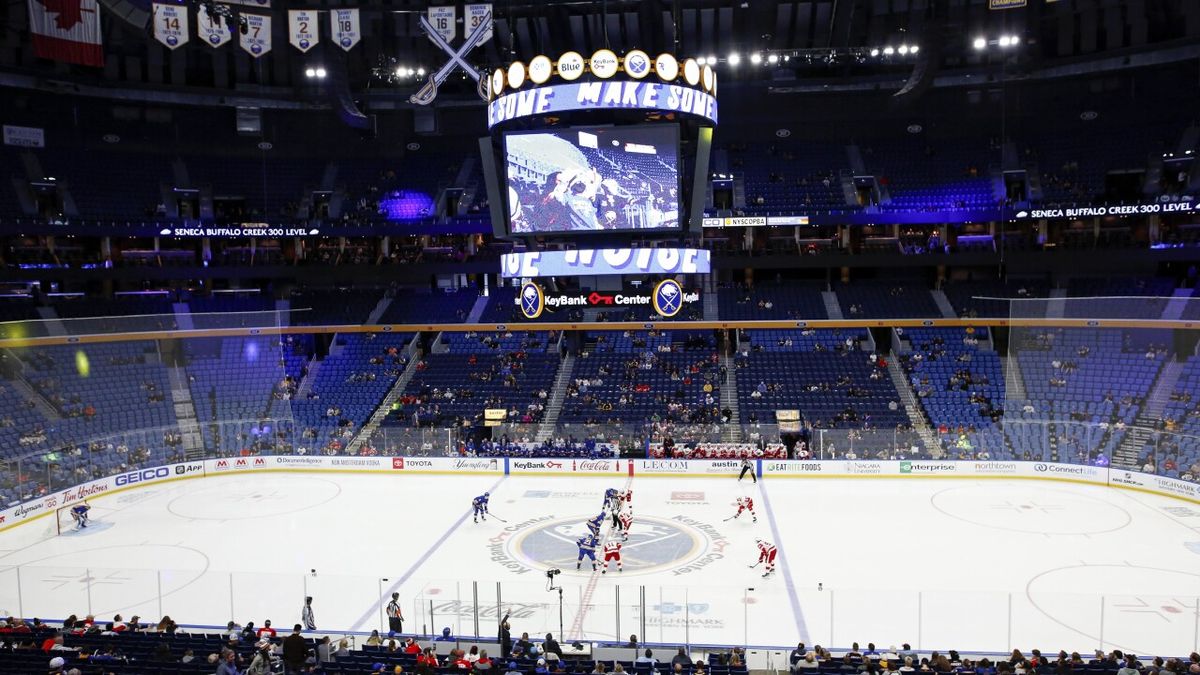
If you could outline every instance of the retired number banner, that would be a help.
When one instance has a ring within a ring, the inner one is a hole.
[[[158,41],[169,48],[174,49],[188,42],[190,35],[189,16],[187,6],[153,3],[154,38]]]
[[[348,51],[358,43],[361,37],[359,14],[359,9],[334,9],[331,14],[333,38],[343,50]]]
[[[319,42],[318,18],[319,13],[315,11],[303,10],[289,10],[288,14],[289,20],[289,43],[302,52],[307,52]]]
[[[202,10],[197,14],[198,20],[198,36],[211,47],[218,48],[231,41],[231,32],[224,18],[218,15],[210,15]]]
[[[271,15],[255,15],[242,13],[242,17],[247,23],[247,29],[245,33],[240,35],[239,41],[241,48],[255,58],[261,57],[272,50],[272,36],[271,32],[272,24]]]
[[[439,34],[446,42],[452,41],[457,33],[456,24],[456,6],[440,6],[438,7],[429,7],[427,10],[428,21],[434,28],[435,32]]]

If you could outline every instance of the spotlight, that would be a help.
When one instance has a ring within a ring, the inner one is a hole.
[[[875,58],[879,56],[880,52],[881,51],[877,48],[872,48],[869,53],[871,57]]]
[[[790,55],[785,55],[783,58],[784,62],[790,62]]]
[[[917,45],[913,45],[909,47],[910,54],[917,54],[919,50],[919,46]]]
[[[906,55],[909,50],[908,45],[902,43],[897,50],[900,55]]]
[[[740,58],[739,54],[735,52],[730,54],[727,60],[731,66],[737,66],[740,62]]]
[[[889,46],[888,46],[883,49],[883,53],[885,56],[889,56],[893,55],[894,51],[895,51],[893,47]]]
[[[422,77],[424,76],[426,72],[424,68],[423,67],[417,69],[417,75]]]
[[[779,59],[778,55],[774,54],[770,54],[767,59],[769,63],[773,64],[778,63]]]
[[[715,55],[710,54],[707,58],[707,61],[706,61],[708,65],[716,65],[717,61],[717,59]]]
[[[751,63],[757,65],[761,63],[762,59],[762,55],[756,52],[751,55],[750,59]]]
[[[305,71],[305,76],[308,78],[312,78],[316,77],[316,73],[315,69],[311,68],[307,68]]]
[[[985,49],[987,45],[987,40],[983,37],[976,37],[973,42],[973,48],[978,51],[981,51]]]
[[[405,69],[402,67],[397,67],[395,70],[395,76],[398,78],[403,77],[405,73]]]
[[[315,74],[318,79],[322,79],[326,77],[327,71],[322,67],[316,68]]]

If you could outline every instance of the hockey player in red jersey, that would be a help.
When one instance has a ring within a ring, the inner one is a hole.
[[[744,511],[749,512],[752,517],[752,522],[757,522],[757,517],[754,508],[753,499],[750,497],[738,497],[735,503],[738,509],[733,518],[738,518]]]
[[[633,518],[631,507],[622,511],[619,515],[619,525],[622,535],[622,541],[627,541]]]
[[[766,563],[766,572],[762,575],[764,578],[775,572],[775,561],[777,553],[776,547],[772,544],[761,539],[757,539],[756,541],[759,552],[759,557],[758,561],[754,566],[760,563]]]
[[[621,553],[622,543],[611,540],[606,542],[603,548],[604,557],[603,561],[602,574],[607,572],[609,561],[615,561],[618,572],[624,571],[621,558]]]

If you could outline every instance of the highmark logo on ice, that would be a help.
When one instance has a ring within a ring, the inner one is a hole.
[[[728,543],[726,537],[710,524],[684,516],[665,519],[637,516],[630,535],[622,549],[625,574],[654,572],[669,568],[675,576],[696,571],[725,557],[723,552]],[[516,573],[551,567],[572,571],[578,558],[577,540],[587,533],[583,515],[572,518],[545,518],[507,527],[503,533],[493,538],[491,547],[492,559]]]

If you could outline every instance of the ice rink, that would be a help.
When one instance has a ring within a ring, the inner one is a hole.
[[[792,646],[798,641],[844,648],[854,641],[967,651],[1122,649],[1140,654],[1186,654],[1200,643],[1200,507],[1182,501],[1099,486],[1000,479],[774,479],[753,484],[728,478],[638,477],[631,482],[635,518],[622,573],[575,572],[575,539],[600,510],[603,491],[630,479],[517,476],[408,476],[270,473],[187,480],[138,489],[94,500],[94,527],[47,538],[47,518],[0,534],[0,612],[56,619],[90,612],[105,621],[116,613],[154,621],[166,613],[183,625],[223,626],[230,619],[289,626],[298,620],[303,596],[312,595],[318,628],[333,632],[368,631],[383,625],[381,599],[400,592],[407,631],[495,636],[497,611],[511,611],[514,634],[560,633],[559,594],[547,589],[546,568],[562,568],[562,627],[568,638],[612,639],[635,634],[647,642]],[[779,545],[781,570],[767,580],[754,568],[756,536]],[[489,490],[494,518],[476,525],[468,514],[470,498]],[[734,498],[753,495],[759,520],[732,519]]]

